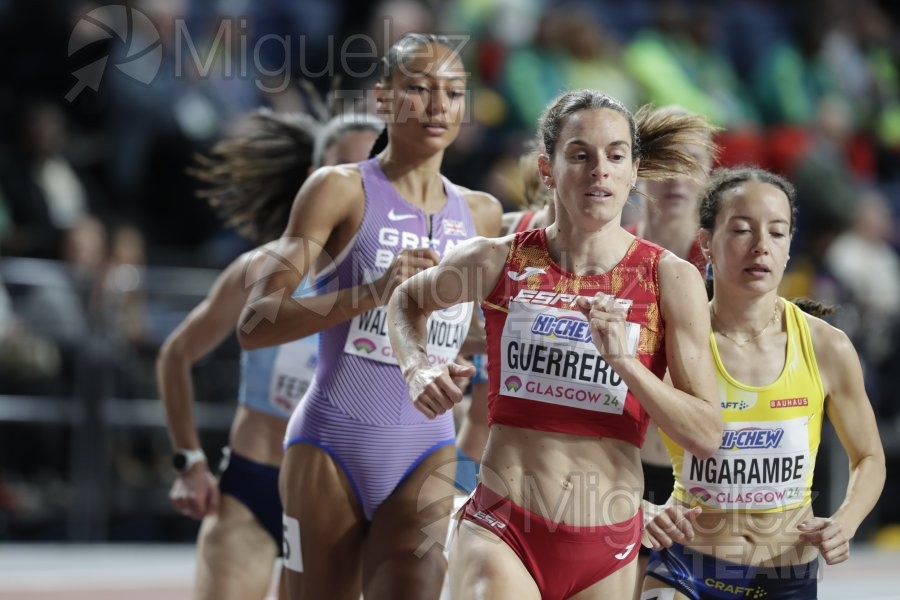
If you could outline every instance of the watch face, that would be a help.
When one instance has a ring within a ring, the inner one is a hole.
[[[180,472],[184,469],[187,463],[187,459],[182,453],[178,453],[172,456],[172,461],[173,467]]]

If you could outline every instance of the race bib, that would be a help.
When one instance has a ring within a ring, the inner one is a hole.
[[[445,365],[455,360],[466,337],[473,310],[473,303],[469,302],[431,313],[427,323],[427,352],[432,365]],[[387,334],[387,311],[385,307],[378,307],[353,317],[344,348],[345,353],[384,363],[396,364],[396,359]]]
[[[520,302],[512,301],[502,334],[500,393],[509,396],[598,412],[620,414],[624,412],[628,386],[624,381],[600,355],[592,341],[589,323],[580,312]],[[635,354],[640,334],[640,325],[626,321],[625,328],[627,338],[625,352]]]
[[[279,346],[274,365],[270,382],[269,395],[269,403],[278,409],[290,415],[306,392],[313,379],[317,363],[318,349],[318,335],[313,335],[308,337]]]
[[[701,505],[718,509],[759,510],[772,509],[796,504],[804,499],[810,464],[808,416],[780,421],[726,423],[721,446],[711,458],[701,459],[685,451],[682,472],[682,480],[687,490]]]

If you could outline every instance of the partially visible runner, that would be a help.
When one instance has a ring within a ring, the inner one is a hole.
[[[191,368],[233,332],[249,292],[248,273],[254,250],[239,257],[221,273],[207,296],[170,335],[162,347],[157,362],[157,377],[178,473],[169,495],[175,508],[185,514],[203,520],[198,539],[198,555],[194,597],[205,599],[264,599],[269,588],[282,537],[282,510],[277,488],[285,426],[290,415],[312,378],[318,346],[315,336],[282,346],[242,353],[239,404],[223,456],[219,480],[213,475],[202,449],[194,420]],[[205,193],[227,223],[258,244],[277,239],[286,224],[291,202],[306,177],[317,166],[364,160],[385,124],[373,115],[342,115],[323,125],[307,115],[281,115],[258,110],[235,137],[219,143],[197,171],[197,177],[212,186]]]
[[[641,180],[637,186],[646,197],[644,217],[633,232],[637,236],[659,245],[692,264],[705,276],[707,264],[699,245],[699,204],[716,149],[710,136],[704,142],[682,146],[681,150],[690,155],[703,167],[702,173],[694,177],[680,175],[660,180]],[[655,424],[651,420],[641,452],[642,465],[644,477],[644,499],[655,504],[665,503],[673,489],[674,479],[670,461]],[[640,551],[636,594],[640,594],[641,585],[651,549],[641,545]],[[660,116],[691,114],[681,108],[674,106],[657,107],[654,112]]]
[[[700,197],[707,182],[716,148],[711,138],[702,143],[685,145],[679,149],[692,156],[704,169],[699,176],[691,177],[680,175],[661,180],[642,180],[638,185],[649,199],[643,219],[637,226],[634,232],[637,236],[662,246],[677,256],[693,264],[705,275],[707,261],[701,250],[699,242],[699,211]],[[654,109],[658,115],[689,115],[687,111],[675,106],[667,106]]]
[[[529,229],[543,228],[553,223],[555,219],[555,205],[553,196],[550,189],[546,187],[541,179],[537,164],[540,151],[534,150],[521,157],[519,165],[524,191],[521,210],[517,211],[504,213],[502,235],[506,235],[525,231]]]

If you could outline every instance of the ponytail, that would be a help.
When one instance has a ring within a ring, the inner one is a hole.
[[[207,199],[225,223],[255,243],[264,243],[278,237],[285,228],[293,199],[306,178],[313,163],[313,153],[316,136],[320,126],[317,120],[305,114],[276,114],[264,108],[252,113],[238,134],[215,145],[209,157],[198,155],[194,158],[198,166],[188,169],[188,173],[210,186],[197,192],[198,197]]]
[[[711,158],[716,156],[718,149],[711,136],[717,130],[704,117],[689,113],[677,107],[655,108],[646,104],[638,110],[634,116],[637,133],[640,163],[637,176],[647,179],[655,180],[672,178],[674,176],[686,176],[701,182],[706,180],[708,165],[685,151],[687,147],[698,146],[706,150]]]
[[[386,125],[376,140],[370,152],[369,158],[373,158],[383,151],[388,145],[388,129]]]
[[[793,303],[804,312],[818,318],[822,318],[836,313],[839,309],[839,307],[828,305],[818,301],[804,297],[793,299]]]

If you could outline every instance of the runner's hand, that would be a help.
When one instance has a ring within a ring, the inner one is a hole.
[[[384,274],[376,280],[375,285],[379,304],[386,305],[395,288],[407,279],[418,273],[438,264],[440,257],[432,248],[417,248],[415,249],[404,249],[397,253]]]
[[[174,508],[183,514],[199,519],[218,510],[220,499],[220,494],[216,478],[210,472],[205,460],[194,465],[185,473],[181,474],[177,477],[170,490],[169,497]]]
[[[475,371],[474,366],[465,366],[452,363],[442,366],[433,366],[413,371],[407,379],[410,396],[416,409],[429,418],[433,419],[449,410],[463,399],[463,392],[454,380],[471,377]]]
[[[849,538],[839,520],[831,518],[814,517],[802,523],[798,527],[801,533],[800,539],[817,547],[828,565],[838,564],[847,560],[850,554]]]
[[[655,550],[660,550],[670,547],[674,543],[685,544],[691,542],[694,538],[694,523],[703,510],[700,506],[689,508],[679,505],[671,505],[663,508],[645,525],[642,542]]]

